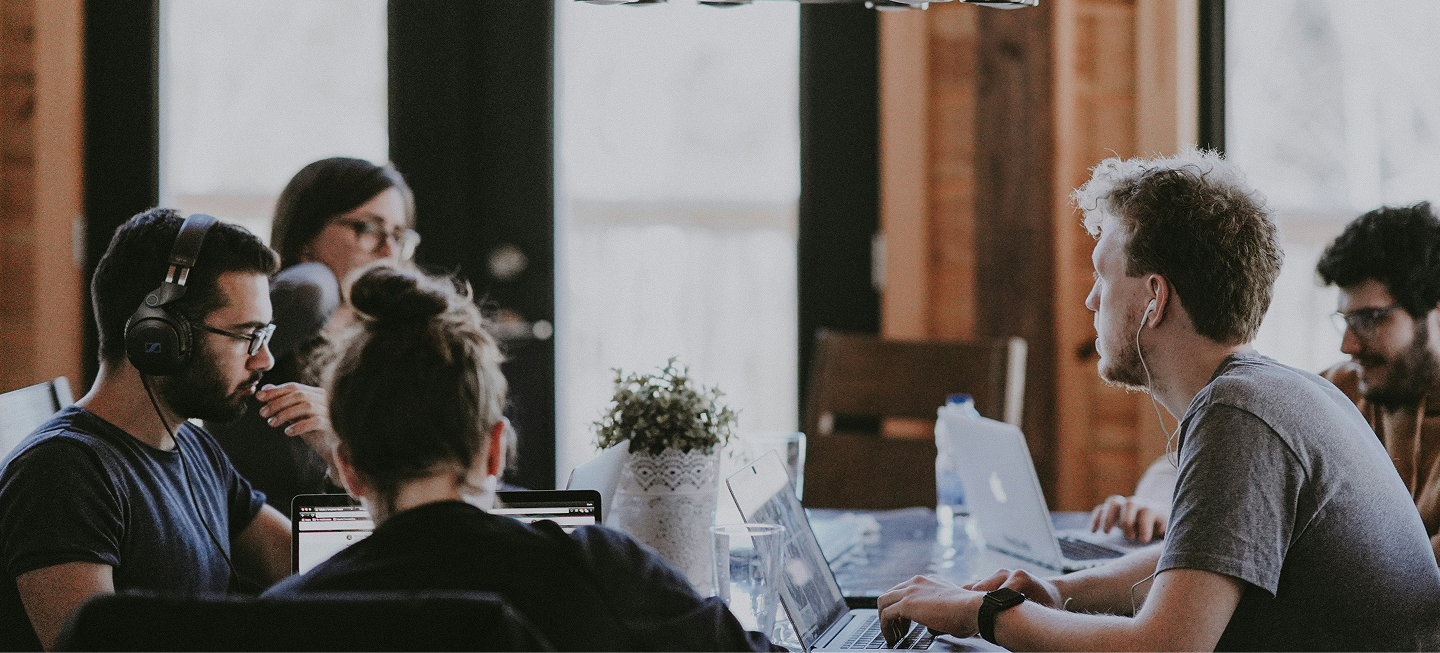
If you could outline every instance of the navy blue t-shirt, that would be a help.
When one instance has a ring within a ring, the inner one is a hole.
[[[72,406],[62,411],[19,444],[0,468],[0,561],[4,566],[4,578],[0,580],[0,650],[38,649],[39,645],[19,598],[15,578],[29,571],[71,562],[91,562],[112,566],[115,589],[190,594],[225,593],[229,584],[229,568],[205,526],[212,530],[228,557],[231,543],[248,525],[264,504],[264,496],[239,475],[208,433],[186,422],[176,432],[177,450],[164,451],[148,446],[81,407]]]

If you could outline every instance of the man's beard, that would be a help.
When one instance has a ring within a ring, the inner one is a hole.
[[[1363,393],[1366,401],[1382,408],[1391,410],[1418,406],[1420,399],[1432,388],[1440,362],[1428,346],[1428,331],[1424,320],[1417,320],[1415,334],[1411,346],[1391,360],[1385,362],[1388,366],[1387,382],[1383,386],[1366,387]],[[1362,355],[1358,362],[1364,367],[1368,358]]]
[[[157,392],[170,408],[188,420],[193,418],[223,423],[232,422],[240,418],[247,410],[246,395],[235,387],[229,385],[214,363],[214,359],[206,349],[201,338],[193,352],[190,364],[178,373],[163,378],[157,387]],[[238,388],[246,388],[257,383],[261,375],[257,371]]]
[[[1136,339],[1128,338],[1122,341],[1124,345],[1110,357],[1102,357],[1098,367],[1098,372],[1102,380],[1111,385],[1121,386],[1129,390],[1148,390],[1149,381]]]

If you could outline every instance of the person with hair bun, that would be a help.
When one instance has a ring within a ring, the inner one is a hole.
[[[322,378],[329,397],[336,469],[348,492],[360,500],[377,524],[375,532],[305,573],[278,583],[266,596],[336,591],[478,590],[499,593],[559,650],[766,650],[771,645],[762,634],[745,631],[718,597],[698,597],[683,575],[649,549],[620,532],[600,526],[583,526],[567,534],[551,520],[527,524],[488,513],[505,459],[505,420],[501,414],[506,392],[499,351],[467,289],[458,290],[452,280],[388,266],[375,266],[361,273],[349,291],[356,321],[333,341]]]
[[[295,435],[329,427],[302,418],[327,400],[307,371],[307,361],[323,330],[341,311],[341,284],[358,269],[379,261],[403,262],[411,259],[420,236],[414,231],[415,215],[413,196],[401,174],[389,165],[381,166],[359,158],[334,157],[307,164],[290,181],[278,198],[273,221],[271,244],[280,255],[283,270],[272,279],[271,294],[276,329],[270,345],[277,362],[256,397],[257,404],[236,423],[214,427],[215,436],[242,474],[267,495],[267,502],[289,516],[294,495],[340,490],[327,479],[327,462]]]

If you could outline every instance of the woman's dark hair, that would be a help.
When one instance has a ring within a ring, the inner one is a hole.
[[[1364,214],[1351,223],[1325,250],[1317,266],[1318,275],[1326,284],[1346,288],[1373,279],[1383,284],[1388,292],[1414,318],[1421,318],[1440,304],[1440,220],[1433,214],[1429,203],[1422,202],[1406,207],[1382,207]]]
[[[370,268],[352,283],[349,299],[357,314],[356,324],[333,344],[332,355],[323,378],[329,394],[332,426],[352,466],[377,493],[379,502],[391,501],[402,482],[448,471],[463,480],[488,454],[489,433],[501,418],[507,383],[500,370],[502,356],[467,288],[458,291],[455,280],[382,265]]]
[[[334,157],[313,162],[303,168],[293,177],[279,196],[272,223],[271,246],[280,254],[282,266],[287,268],[300,263],[304,249],[331,219],[359,207],[390,187],[400,191],[404,204],[407,224],[414,227],[415,213],[413,195],[400,173],[392,165],[378,166],[363,159]]]

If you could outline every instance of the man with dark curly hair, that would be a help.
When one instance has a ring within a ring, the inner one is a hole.
[[[1354,401],[1384,445],[1419,510],[1437,557],[1440,561],[1440,390],[1440,272],[1440,223],[1427,202],[1407,207],[1382,207],[1358,217],[1326,249],[1316,269],[1326,284],[1340,287],[1336,325],[1344,333],[1341,350],[1352,358],[1322,373]]]
[[[1146,391],[1178,421],[1169,446],[1178,469],[1165,541],[1092,569],[1047,579],[1007,569],[961,588],[926,576],[905,582],[878,598],[882,627],[892,642],[912,620],[948,634],[974,635],[1014,650],[1440,650],[1440,577],[1423,524],[1384,450],[1353,403],[1329,381],[1257,354],[1250,344],[1268,307],[1282,260],[1273,225],[1262,201],[1236,168],[1213,152],[1189,151],[1173,157],[1103,161],[1075,197],[1097,242],[1091,257],[1096,278],[1085,305],[1093,311],[1100,376],[1111,383]]]

